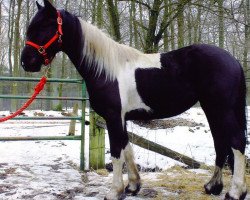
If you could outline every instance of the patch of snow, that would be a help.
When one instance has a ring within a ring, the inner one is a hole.
[[[92,200],[103,199],[110,187],[112,180],[112,173],[107,176],[102,176],[93,172],[83,173],[79,172],[80,156],[80,141],[19,141],[17,142],[0,142],[0,150],[1,154],[0,163],[0,199],[8,200],[19,199],[37,199],[41,200],[46,199],[54,200],[59,199]],[[168,129],[150,130],[128,121],[128,131],[132,132],[149,140],[157,143],[208,165],[214,165],[215,155],[211,133],[203,111],[199,108],[191,108],[191,109],[176,117],[191,120],[204,125],[195,127],[179,126]],[[42,120],[44,121],[11,121],[0,124],[2,137],[15,136],[67,136],[69,125],[70,120],[56,121]],[[145,168],[154,168],[167,169],[175,165],[184,165],[176,161],[132,144],[134,150],[136,163]],[[25,111],[26,116],[34,116],[34,112],[43,112],[47,116],[63,117],[60,112],[48,111]],[[157,179],[158,173],[141,173],[142,180],[153,180]],[[105,140],[106,143],[106,163],[110,162],[108,133]],[[85,154],[87,158],[88,154],[88,126],[86,126],[86,135]],[[193,170],[198,174],[211,174],[207,170]],[[78,121],[76,127],[76,135],[80,135],[81,125]],[[131,200],[133,199],[140,200],[142,197],[127,197],[126,199]],[[250,147],[248,146],[246,150],[247,157],[250,157]],[[0,115],[8,115],[10,112],[0,112]],[[88,158],[85,163],[88,168]],[[124,175],[124,181],[128,177]]]

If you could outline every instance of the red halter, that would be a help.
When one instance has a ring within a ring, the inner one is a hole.
[[[37,49],[39,53],[43,56],[44,60],[44,63],[46,66],[51,63],[51,62],[53,58],[54,57],[48,58],[48,53],[47,55],[46,49],[48,48],[57,40],[60,45],[62,44],[62,41],[61,36],[63,35],[62,28],[62,19],[61,15],[59,11],[57,11],[57,20],[58,28],[55,35],[43,46],[41,46],[33,42],[29,41],[26,42],[26,45],[29,45]]]

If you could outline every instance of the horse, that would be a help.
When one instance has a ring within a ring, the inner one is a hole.
[[[141,185],[141,180],[135,163],[126,128],[126,120],[146,120],[166,118],[180,114],[199,102],[207,118],[214,141],[216,156],[214,173],[208,183],[204,185],[206,194],[219,195],[223,189],[222,174],[222,169],[227,159],[233,171],[231,186],[224,199],[229,200],[244,200],[247,193],[247,187],[245,177],[246,118],[246,86],[243,70],[239,62],[228,52],[215,46],[204,44],[195,44],[165,53],[145,54],[131,47],[116,42],[96,27],[76,16],[64,10],[57,10],[48,0],[44,0],[44,5],[37,4],[38,11],[31,21],[26,33],[27,41],[22,51],[21,58],[21,64],[25,71],[32,72],[40,71],[42,65],[48,65],[59,51],[65,52],[85,81],[91,106],[106,121],[110,143],[111,158],[113,166],[113,179],[111,189],[106,195],[107,200],[120,199],[124,194],[135,195],[139,192]],[[122,175],[122,166],[125,161],[128,171],[128,185],[124,187]]]

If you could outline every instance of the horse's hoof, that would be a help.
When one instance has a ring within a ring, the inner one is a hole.
[[[222,191],[223,187],[223,184],[219,184],[215,185],[210,188],[209,189],[208,184],[204,185],[205,190],[206,194],[212,195],[211,194],[215,195],[219,195]]]
[[[141,184],[139,183],[136,184],[136,189],[134,190],[130,189],[130,187],[129,183],[125,189],[125,193],[129,195],[136,196],[140,190],[141,188]]]
[[[225,198],[224,200],[244,200],[247,194],[247,192],[246,192],[242,194],[239,199],[234,199],[236,198],[231,197],[229,193],[226,193]]]

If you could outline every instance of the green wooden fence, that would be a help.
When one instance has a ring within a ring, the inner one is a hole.
[[[46,100],[67,100],[80,101],[81,105],[82,115],[75,117],[17,117],[12,120],[81,120],[81,135],[75,136],[64,136],[30,137],[0,137],[0,141],[15,141],[46,140],[81,140],[80,161],[80,169],[83,170],[85,169],[85,161],[84,157],[85,153],[85,118],[86,100],[88,100],[86,97],[86,87],[84,81],[79,79],[48,79],[48,82],[55,83],[53,82],[62,83],[74,83],[81,84],[82,89],[82,93],[81,97],[56,97],[38,96],[37,99]],[[100,169],[105,168],[105,131],[106,127],[105,123],[100,116],[98,116],[95,112],[91,110],[89,117],[90,124],[89,129],[89,169]],[[141,147],[158,153],[169,157],[177,160],[184,163],[193,168],[200,168],[200,163],[186,156],[182,155],[177,152],[171,150],[140,137],[132,133],[128,132],[129,136],[131,142]],[[36,78],[26,78],[0,77],[0,81],[30,81],[37,82],[40,80]],[[24,96],[2,95],[0,93],[0,98],[7,99],[28,99],[28,96]]]
[[[81,122],[81,135],[79,136],[48,136],[44,137],[40,136],[30,137],[0,137],[0,141],[20,141],[43,140],[80,140],[81,142],[80,159],[80,169],[83,170],[85,169],[85,161],[84,157],[85,153],[85,118],[86,100],[88,100],[86,97],[86,87],[84,81],[80,79],[48,79],[47,82],[54,83],[68,83],[81,84],[81,97],[57,97],[39,96],[35,99],[48,100],[65,100],[80,101],[81,103],[81,107],[82,115],[77,117],[24,117],[26,116],[18,117],[17,117],[12,120],[80,120]],[[0,77],[0,81],[8,81],[25,82],[23,81],[32,82],[37,82],[41,79],[36,78],[16,77]],[[31,97],[27,96],[4,95],[0,94],[0,98],[5,99],[28,99]]]
[[[81,84],[82,89],[82,93],[81,97],[57,97],[39,96],[35,99],[48,100],[64,100],[81,101],[82,116],[72,117],[17,117],[12,120],[81,120],[81,135],[75,136],[62,136],[32,137],[0,137],[0,141],[20,141],[43,140],[81,140],[80,161],[80,169],[83,170],[85,169],[85,161],[84,157],[85,153],[85,118],[86,100],[88,100],[86,97],[86,87],[84,81],[79,79],[48,79],[48,82],[55,83],[72,83]],[[89,169],[100,169],[105,168],[105,132],[106,126],[102,119],[95,112],[91,110],[89,117],[90,122],[89,131]],[[200,163],[188,157],[154,143],[138,136],[132,133],[128,132],[129,136],[131,142],[139,146],[177,160],[186,164],[191,167],[196,168],[200,168]],[[26,78],[0,77],[0,81],[30,81],[37,82],[41,79],[33,78]],[[26,96],[2,95],[0,93],[0,98],[7,99],[27,99],[30,97]]]

